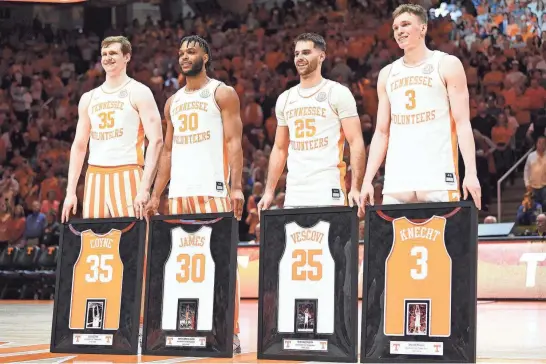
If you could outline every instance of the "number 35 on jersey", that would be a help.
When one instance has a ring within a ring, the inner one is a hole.
[[[423,223],[415,223],[404,217],[393,220],[393,244],[389,255],[386,260],[385,285],[384,326],[384,334],[388,336],[404,336],[406,301],[417,300],[429,300],[430,313],[429,322],[429,336],[448,337],[451,333],[451,298],[452,262],[445,245],[445,231],[446,221],[444,217],[435,216]]]
[[[294,319],[295,315],[295,299],[302,299],[317,300],[317,334],[332,334],[334,330],[335,264],[329,248],[329,232],[330,224],[324,221],[320,221],[315,225],[309,228],[300,226],[294,222],[285,225],[286,236],[284,253],[279,264],[278,332],[285,333],[293,333],[295,325]]]
[[[123,274],[124,267],[119,254],[119,247],[122,231],[113,229],[105,234],[97,234],[90,230],[82,231],[81,236],[81,243],[80,254],[73,270],[71,305],[69,319],[69,329],[75,329],[95,328],[106,330],[117,330],[119,326],[121,305]],[[96,321],[92,326],[90,320]],[[100,309],[96,306],[100,304]]]

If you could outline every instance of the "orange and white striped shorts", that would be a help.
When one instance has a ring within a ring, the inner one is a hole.
[[[193,196],[189,197],[178,197],[169,199],[169,212],[171,215],[184,214],[194,214],[217,213],[227,212],[232,211],[231,203],[229,198],[212,197],[202,196]]]
[[[143,171],[141,166],[133,165],[114,167],[99,167],[90,165],[87,171],[85,181],[83,207],[83,218],[135,217],[133,203],[141,182]]]

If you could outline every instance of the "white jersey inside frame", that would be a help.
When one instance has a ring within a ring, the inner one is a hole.
[[[186,232],[181,226],[171,230],[171,250],[164,267],[164,281],[162,307],[162,330],[177,330],[178,299],[198,300],[196,331],[212,331],[215,275],[215,264],[210,251],[210,243],[212,228],[205,225],[195,232],[191,233]]]
[[[278,315],[278,333],[293,333],[295,329],[295,299],[317,299],[317,304],[315,316],[316,330],[317,334],[334,334],[335,274],[335,264],[329,248],[329,235],[330,223],[320,220],[315,226],[307,228],[299,226],[295,221],[285,225],[286,238],[285,249],[279,264]]]

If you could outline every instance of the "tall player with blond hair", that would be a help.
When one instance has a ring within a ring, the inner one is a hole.
[[[182,39],[179,51],[179,61],[182,73],[186,78],[187,84],[167,100],[165,107],[165,114],[167,125],[164,147],[150,202],[147,207],[148,213],[157,213],[161,196],[169,181],[169,213],[173,215],[215,213],[232,211],[237,219],[241,219],[244,201],[242,182],[243,153],[242,148],[242,126],[239,97],[233,88],[208,76],[207,71],[210,67],[212,59],[209,45],[202,37],[192,35]],[[241,352],[239,333],[239,280],[237,275],[233,348],[235,354]]]
[[[75,136],[71,149],[67,189],[61,217],[63,223],[69,220],[70,213],[76,213],[77,207],[76,189],[89,144],[88,168],[86,173],[83,204],[83,218],[132,217],[143,218],[146,205],[149,200],[151,185],[155,175],[163,141],[161,118],[151,90],[146,86],[128,76],[126,70],[132,54],[132,48],[128,38],[121,36],[113,36],[103,40],[101,46],[101,63],[106,75],[105,81],[101,86],[83,94],[78,105],[79,115]],[[149,139],[145,157],[144,139]]]
[[[454,56],[428,49],[425,43],[428,19],[426,10],[419,5],[405,4],[399,6],[393,13],[393,28],[395,40],[404,52],[404,56],[380,70],[377,86],[379,102],[376,129],[370,147],[368,163],[362,187],[360,205],[362,213],[367,202],[373,205],[374,190],[372,182],[386,155],[383,204],[426,202],[446,202],[459,200],[458,147],[461,151],[465,167],[465,176],[462,186],[465,200],[470,193],[477,207],[481,209],[481,190],[477,175],[474,139],[469,117],[469,96],[464,69],[460,60]]]
[[[355,98],[347,87],[339,83],[322,77],[322,65],[326,56],[326,44],[323,37],[314,33],[303,33],[294,40],[294,62],[300,77],[300,83],[281,94],[276,103],[276,114],[278,123],[274,145],[271,152],[265,192],[258,205],[258,210],[267,209],[272,203],[276,186],[285,166],[288,166],[285,201],[285,207],[348,206],[359,203],[359,195],[365,161],[365,148]],[[345,186],[346,165],[343,159],[346,140],[349,144],[352,175],[351,190],[347,192]]]

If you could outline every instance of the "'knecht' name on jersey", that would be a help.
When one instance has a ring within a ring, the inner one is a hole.
[[[400,230],[400,237],[401,241],[405,241],[409,239],[419,239],[417,238],[425,239],[433,241],[437,239],[441,232],[435,229],[430,228],[426,227],[416,226],[415,227],[403,229]]]

